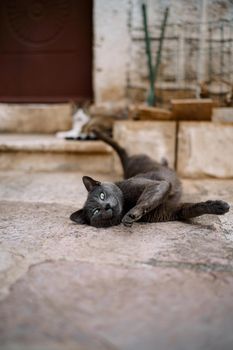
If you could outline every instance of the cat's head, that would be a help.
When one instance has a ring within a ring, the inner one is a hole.
[[[121,222],[123,206],[123,196],[122,192],[119,187],[112,183],[102,183],[91,178],[92,177],[84,176],[83,178],[83,182],[88,192],[88,196],[83,208],[71,214],[70,219],[75,222],[79,224],[85,224],[97,227],[107,227],[116,225]]]

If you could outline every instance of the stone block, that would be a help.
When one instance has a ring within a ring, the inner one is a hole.
[[[173,99],[172,101],[171,99],[172,113],[173,115],[176,120],[211,120],[212,111],[213,107],[213,101],[210,99]]]
[[[233,178],[233,125],[225,124],[217,124],[209,122],[180,122],[179,126],[178,145],[178,173],[184,177],[202,177]]]
[[[22,133],[54,133],[58,131],[69,130],[72,125],[72,112],[71,105],[67,103],[65,104],[10,104],[0,103],[0,132],[8,133],[6,132],[15,133],[13,132]]]
[[[176,123],[172,121],[165,122],[157,121],[120,121],[115,123],[114,128],[114,138],[118,141],[120,145],[126,148],[130,155],[139,154],[143,153],[148,155],[159,162],[164,156],[168,161],[170,167],[174,167],[175,155]],[[121,166],[119,160],[117,156],[115,156],[114,165],[115,163],[115,169],[118,174],[122,172]]]
[[[231,107],[222,107],[218,108],[214,108],[213,111],[212,116],[212,120],[213,122],[226,123],[233,123],[233,108]]]

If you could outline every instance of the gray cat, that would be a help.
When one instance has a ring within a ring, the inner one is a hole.
[[[223,201],[217,200],[209,200],[204,202],[194,203],[180,203],[182,191],[181,184],[174,170],[170,169],[165,159],[162,163],[156,162],[146,155],[141,155],[129,156],[124,148],[123,148],[112,139],[99,131],[95,131],[95,134],[102,140],[113,147],[120,157],[124,172],[124,180],[114,183],[102,183],[87,176],[83,176],[83,182],[88,192],[88,196],[83,208],[73,213],[70,217],[71,220],[79,224],[85,224],[97,227],[105,227],[117,225],[122,222],[125,226],[131,226],[135,221],[146,222],[155,222],[181,220],[188,219],[206,214],[213,214],[222,215],[229,211],[229,204]]]

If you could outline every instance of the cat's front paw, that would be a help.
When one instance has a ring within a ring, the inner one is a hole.
[[[207,200],[209,201],[205,202],[209,209],[211,214],[222,215],[228,212],[230,207],[230,206],[227,202],[219,200]]]
[[[143,211],[138,208],[133,208],[127,213],[126,213],[122,220],[122,222],[125,226],[129,227],[132,226],[133,222],[138,221],[143,215]]]
[[[133,218],[132,219],[129,215],[125,215],[122,220],[122,224],[123,222],[124,226],[129,227],[131,227],[134,221]]]

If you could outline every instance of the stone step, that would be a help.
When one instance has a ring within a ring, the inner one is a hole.
[[[81,141],[61,140],[52,135],[34,134],[0,134],[0,170],[38,171],[78,171],[110,173],[113,169],[113,164],[112,149],[101,141]]]
[[[54,104],[14,104],[0,103],[0,132],[13,133],[54,133],[58,131],[69,130],[72,124],[72,109],[70,103]]]
[[[163,158],[167,158],[170,167],[175,167],[181,177],[201,178],[205,177],[228,178],[233,178],[233,164],[232,160],[233,148],[233,125],[229,123],[197,122],[179,122],[178,129],[175,122],[124,121],[115,123],[114,130],[114,136],[121,146],[125,147],[130,155],[144,153],[159,161]],[[0,134],[0,170],[48,171],[79,171],[88,173],[95,172],[122,174],[122,169],[118,158],[109,146],[100,141],[69,141],[58,139],[54,136],[50,135],[26,134]]]

